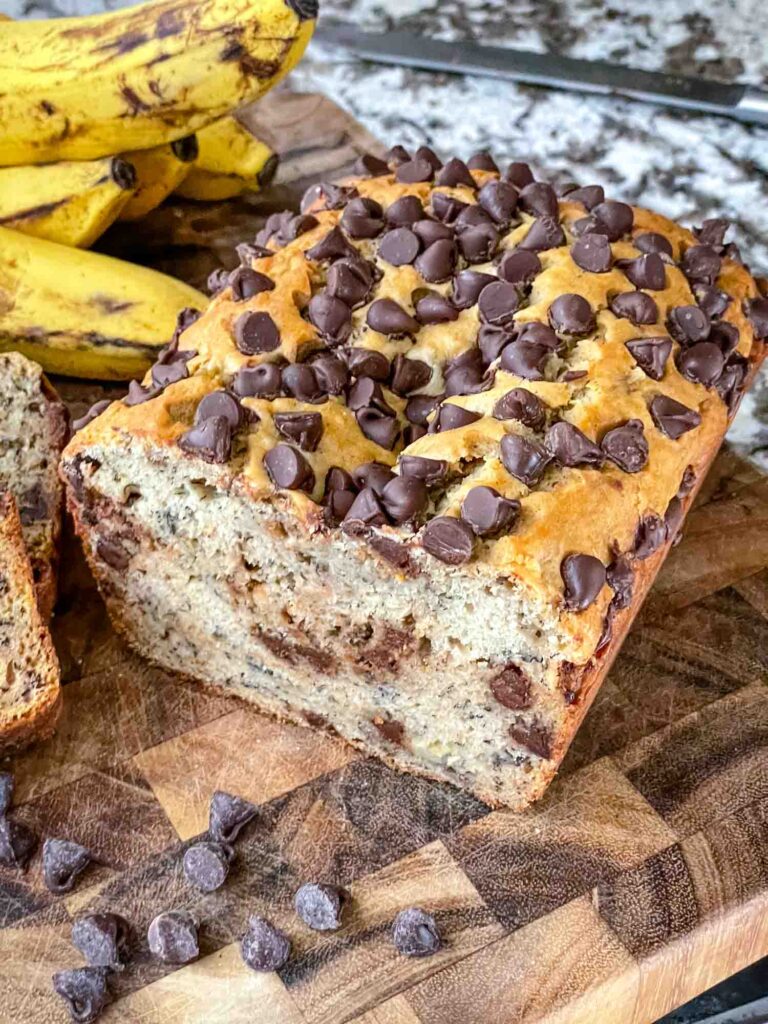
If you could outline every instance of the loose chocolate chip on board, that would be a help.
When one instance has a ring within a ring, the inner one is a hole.
[[[368,309],[366,320],[369,327],[373,330],[386,335],[404,335],[417,333],[420,325],[417,320],[408,313],[393,299],[376,299]]]
[[[122,971],[128,958],[128,946],[130,938],[130,927],[125,919],[115,913],[88,913],[76,918],[72,925],[71,937],[72,943],[81,953],[89,966],[108,968],[115,971]]]
[[[88,966],[54,973],[52,981],[54,990],[67,1004],[71,1020],[77,1024],[89,1024],[97,1019],[101,1012],[111,1001],[107,985],[107,969],[103,967]]]
[[[433,955],[441,949],[442,941],[434,917],[418,907],[410,907],[399,912],[394,922],[392,932],[393,944],[400,954],[410,957],[425,957]]]
[[[631,231],[634,219],[634,214],[632,208],[624,203],[609,200],[596,205],[591,212],[596,219],[605,228],[605,232],[611,241],[616,241]]]
[[[453,278],[451,299],[454,306],[461,310],[470,308],[477,303],[480,295],[487,286],[497,282],[497,278],[492,275],[482,272],[470,270],[462,270]]]
[[[644,435],[643,423],[635,418],[627,421],[622,425],[608,431],[603,437],[601,443],[602,450],[607,458],[625,472],[634,474],[644,468],[648,461],[649,453],[648,443]]]
[[[178,444],[182,451],[200,458],[209,463],[216,464],[223,464],[227,462],[231,454],[232,440],[232,431],[229,420],[223,416],[212,416],[195,425],[179,437]]]
[[[628,607],[631,602],[634,584],[634,572],[628,557],[618,554],[606,569],[606,579],[613,592],[612,605],[619,610]]]
[[[562,465],[567,467],[584,466],[600,467],[605,459],[601,448],[574,425],[566,421],[560,421],[555,423],[548,429],[545,440],[546,447],[553,457]]]
[[[658,429],[668,438],[675,440],[690,430],[698,427],[702,419],[698,412],[665,395],[657,395],[652,400],[649,407],[651,415]]]
[[[467,186],[471,188],[475,188],[475,181],[471,174],[468,166],[461,160],[455,157],[448,160],[439,172],[436,179],[436,185],[446,187],[455,187],[463,185]]]
[[[518,204],[518,191],[512,184],[502,180],[491,180],[484,184],[478,193],[478,202],[480,206],[492,219],[497,224],[505,226],[510,223]]]
[[[281,391],[281,371],[278,365],[270,363],[263,363],[254,367],[245,367],[238,372],[232,381],[232,389],[239,398],[256,397],[270,399],[277,397]]]
[[[571,246],[571,257],[578,267],[590,273],[604,273],[610,271],[612,264],[612,253],[610,243],[606,236],[595,233],[583,235]]]
[[[239,317],[235,323],[235,343],[238,351],[246,355],[253,355],[273,351],[280,346],[280,332],[272,317],[266,312],[257,311],[245,313]]]
[[[666,287],[666,272],[664,262],[658,254],[650,253],[631,260],[621,260],[618,265],[630,281],[637,289],[662,290]]]
[[[215,841],[201,841],[190,846],[185,852],[183,859],[183,869],[186,879],[199,890],[206,893],[215,891],[223,885],[226,880],[229,870],[229,866],[233,853],[232,848]]]
[[[290,364],[283,367],[281,373],[281,382],[284,390],[300,401],[315,404],[327,402],[327,395],[323,390],[313,367],[308,364]]]
[[[538,431],[545,423],[546,407],[540,398],[525,388],[514,388],[497,400],[493,408],[493,417],[499,420],[518,420],[527,426]]]
[[[0,772],[0,817],[5,816],[12,804],[14,789],[14,778],[12,774],[8,772]]]
[[[457,566],[468,562],[472,556],[474,545],[474,534],[469,525],[454,517],[438,516],[428,521],[421,534],[421,545],[429,554],[448,565]]]
[[[681,268],[689,281],[696,281],[714,285],[720,272],[722,261],[720,256],[711,245],[701,244],[689,247],[685,252],[681,264]]]
[[[150,951],[164,962],[174,964],[184,964],[192,961],[199,955],[198,932],[197,923],[190,913],[184,910],[172,910],[157,915],[150,924],[147,935]]]
[[[504,174],[505,179],[513,184],[519,191],[523,188],[534,181],[534,175],[529,165],[525,162],[513,161],[507,168]]]
[[[379,177],[389,174],[389,166],[385,161],[371,154],[362,154],[355,163],[353,171],[356,176],[363,177]]]
[[[222,843],[229,845],[235,842],[243,828],[256,817],[258,811],[254,804],[240,797],[218,790],[212,794],[209,811],[209,832],[212,837]]]
[[[632,244],[643,253],[655,253],[673,258],[673,247],[669,240],[664,236],[655,232],[647,232],[636,235],[632,240]]]
[[[650,514],[641,519],[636,530],[633,549],[634,556],[640,560],[645,560],[661,547],[667,541],[667,525],[658,515]]]
[[[589,607],[596,599],[606,581],[606,569],[602,562],[594,556],[580,553],[566,556],[561,563],[561,574],[564,584],[564,594],[565,606],[569,611],[580,612]]]
[[[310,364],[320,389],[324,392],[331,395],[339,395],[343,393],[349,382],[349,372],[347,367],[341,359],[329,352],[322,352],[312,358]]]
[[[534,220],[523,240],[518,243],[518,248],[538,252],[564,245],[566,240],[563,229],[554,217],[544,216]]]
[[[38,843],[37,835],[22,822],[0,816],[0,865],[11,868],[25,870]]]
[[[431,283],[439,283],[449,280],[453,274],[456,262],[456,251],[455,244],[449,239],[435,241],[424,250],[417,258],[414,264],[415,268],[425,280]]]
[[[531,705],[530,686],[530,680],[525,672],[513,663],[508,663],[491,679],[490,688],[494,698],[499,703],[512,710],[522,710],[527,708]]]
[[[598,185],[591,185],[573,189],[565,193],[565,198],[570,202],[578,202],[590,211],[605,200],[604,188]]]
[[[527,486],[532,487],[538,482],[551,461],[552,457],[544,447],[536,441],[514,434],[507,434],[501,440],[500,446],[501,452],[501,460],[507,472]]]
[[[509,531],[516,521],[520,508],[520,502],[502,496],[493,487],[479,486],[471,489],[464,498],[461,508],[461,517],[467,523],[478,537],[485,538],[493,537]]]
[[[412,477],[423,480],[429,487],[443,480],[448,475],[449,465],[446,460],[438,460],[420,456],[402,455],[399,460],[400,477],[408,478]]]
[[[294,900],[294,904],[297,915],[311,928],[318,931],[334,931],[341,927],[343,910],[348,898],[346,891],[340,887],[319,883],[306,883],[297,890]]]
[[[467,162],[467,167],[471,170],[480,170],[498,173],[499,169],[498,165],[489,152],[485,151],[478,151],[469,158]]]
[[[533,182],[522,188],[519,194],[518,204],[521,209],[534,216],[545,216],[558,217],[558,200],[554,189],[550,184],[543,182]]]
[[[721,375],[725,364],[725,357],[718,345],[711,341],[705,341],[694,344],[680,353],[678,361],[678,367],[682,376],[694,383],[698,383],[711,388],[717,381]]]
[[[509,735],[515,742],[540,758],[547,759],[551,758],[551,734],[545,725],[538,720],[528,721],[518,717],[509,729]]]
[[[381,501],[390,520],[396,525],[401,525],[413,521],[422,515],[428,504],[428,497],[426,484],[418,477],[396,476],[383,488],[381,495]]]
[[[274,424],[279,434],[287,440],[292,442],[306,451],[315,451],[323,434],[323,419],[320,413],[275,413],[274,418]]]
[[[581,336],[591,333],[596,327],[595,317],[589,302],[581,296],[576,294],[564,294],[555,299],[549,308],[549,318],[551,326],[555,331],[576,336]]]
[[[667,361],[672,350],[672,341],[667,337],[641,337],[627,341],[625,345],[637,364],[649,378],[658,381],[662,379]]]
[[[682,345],[693,344],[707,339],[710,331],[710,321],[702,309],[694,305],[686,305],[672,308],[668,315],[668,328],[673,337]]]
[[[257,915],[249,917],[248,928],[241,941],[241,951],[242,959],[248,967],[257,972],[273,972],[284,966],[290,956],[291,946],[289,939],[268,921]]]
[[[398,199],[387,208],[385,215],[387,223],[393,227],[410,227],[416,222],[422,220],[425,216],[423,205],[418,197],[406,195]]]
[[[430,426],[430,433],[438,433],[448,430],[456,429],[474,423],[483,417],[479,414],[452,403],[446,402],[440,406],[439,411]]]
[[[415,301],[414,305],[416,317],[421,324],[431,324],[452,322],[458,319],[459,312],[447,297],[431,291],[422,293]]]
[[[80,844],[55,838],[50,838],[45,840],[42,853],[43,867],[43,875],[46,886],[50,891],[59,894],[68,892],[72,890],[79,875],[88,867],[92,860],[90,852]]]
[[[616,317],[629,319],[635,325],[655,324],[658,319],[658,308],[656,302],[648,295],[641,291],[620,293],[610,300],[609,307],[611,311]]]
[[[195,412],[195,423],[200,423],[213,417],[220,416],[227,420],[232,430],[236,430],[240,424],[243,412],[242,408],[236,398],[227,391],[220,389],[207,394],[199,403]]]
[[[322,239],[304,253],[307,258],[314,261],[332,261],[340,258],[351,257],[356,258],[358,254],[356,249],[347,239],[339,226],[334,226]]]
[[[418,255],[421,247],[420,241],[417,235],[407,227],[395,227],[382,236],[378,248],[379,256],[393,266],[403,266],[412,264]]]
[[[275,286],[274,281],[266,275],[247,267],[239,267],[230,273],[228,283],[231,289],[233,300],[238,302],[247,300],[262,292],[274,290]]]
[[[341,226],[352,239],[372,238],[377,237],[384,228],[383,211],[380,205],[374,200],[361,197],[351,201],[345,208],[340,221]]]
[[[761,340],[768,339],[768,298],[764,297],[746,300],[744,301],[744,311],[752,326],[756,337]]]

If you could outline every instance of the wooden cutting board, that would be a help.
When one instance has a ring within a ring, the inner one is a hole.
[[[64,714],[56,738],[15,759],[20,817],[41,833],[71,838],[88,846],[100,860],[68,897],[55,898],[43,888],[38,857],[25,875],[0,872],[0,1021],[39,1024],[67,1020],[50,986],[51,972],[83,963],[69,941],[72,917],[87,908],[116,910],[134,924],[138,938],[132,965],[114,980],[115,1001],[104,1021],[216,1024],[647,1024],[768,951],[768,480],[725,448],[687,525],[547,798],[523,815],[494,811],[452,788],[396,773],[321,733],[275,723],[238,702],[156,670],[126,649],[112,631],[73,537],[66,537],[60,604],[53,627],[66,681]],[[281,183],[261,200],[204,207],[185,204],[161,210],[127,237],[115,231],[105,246],[198,281],[219,261],[234,263],[231,246],[254,232],[266,211],[295,198],[311,180],[340,174],[358,150],[376,146],[361,128],[323,97],[276,94],[252,116],[285,153]],[[260,803],[260,820],[244,837],[227,887],[203,898],[185,883],[180,866],[183,849],[206,827],[209,796],[218,787]],[[173,907],[188,907],[201,919],[201,960],[175,971],[150,958],[143,935],[153,915]],[[355,899],[343,930],[326,936],[306,930],[290,910],[293,892],[306,879],[347,885]],[[280,974],[254,975],[240,961],[237,940],[253,911],[264,913],[292,937],[294,956]],[[394,913],[412,903],[434,911],[446,942],[441,954],[421,961],[397,957],[388,938]],[[76,411],[100,390],[62,382],[62,392]]]

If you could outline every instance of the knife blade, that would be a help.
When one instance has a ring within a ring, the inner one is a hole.
[[[608,96],[618,96],[698,112],[718,115],[757,125],[768,125],[768,91],[741,84],[727,84],[705,79],[643,70],[609,63],[486,45],[468,41],[452,42],[427,38],[400,30],[377,33],[365,32],[345,22],[327,19],[317,27],[315,37],[323,43],[342,47],[365,59],[376,62],[460,74],[487,76],[558,89]]]

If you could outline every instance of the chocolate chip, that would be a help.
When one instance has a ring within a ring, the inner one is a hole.
[[[500,441],[501,460],[505,468],[513,477],[529,487],[534,486],[540,479],[551,460],[551,454],[538,442],[515,434],[507,434]]]
[[[634,220],[634,214],[632,208],[626,204],[610,200],[599,204],[592,209],[592,214],[605,229],[604,233],[608,236],[611,241],[616,241],[631,231]]]
[[[241,398],[254,397],[272,399],[278,396],[281,390],[281,374],[279,366],[269,363],[263,363],[254,367],[245,367],[238,372],[232,381],[232,388],[235,394]]]
[[[397,166],[403,163],[408,162],[411,158],[411,154],[401,145],[395,145],[388,150],[384,158],[390,166]]]
[[[548,216],[556,218],[558,214],[558,200],[554,189],[547,182],[532,182],[520,190],[518,204],[521,209],[534,216]]]
[[[657,395],[652,400],[649,407],[651,415],[658,429],[668,438],[675,440],[690,430],[696,428],[701,423],[701,418],[698,412],[665,395]]]
[[[479,170],[498,173],[499,167],[489,152],[485,151],[478,151],[469,158],[467,162],[467,167],[471,170]]]
[[[569,202],[577,202],[583,205],[589,212],[598,205],[604,202],[605,197],[604,190],[601,185],[590,185],[568,191],[565,196]]]
[[[325,499],[325,509],[324,514],[327,525],[336,526],[340,525],[347,515],[356,497],[355,492],[342,489],[337,489],[328,492]]]
[[[412,264],[420,251],[421,246],[419,238],[407,227],[400,227],[389,231],[381,237],[378,250],[380,257],[394,266],[402,266]]]
[[[692,287],[697,303],[706,316],[713,320],[719,317],[724,313],[731,301],[731,296],[705,283],[695,282]]]
[[[604,273],[610,271],[612,264],[612,253],[609,241],[605,235],[595,234],[586,234],[577,240],[571,248],[571,255],[573,260],[581,269],[593,273]]]
[[[714,285],[720,272],[722,259],[712,246],[704,244],[689,247],[684,254],[680,265],[683,272],[690,281],[696,281]]]
[[[151,375],[153,382],[157,388],[162,389],[188,377],[189,373],[186,364],[180,360],[175,360],[167,363],[155,363],[151,369]]]
[[[725,358],[719,346],[710,340],[695,344],[679,353],[678,367],[682,375],[688,380],[709,387],[713,386],[722,373],[725,363]]]
[[[562,228],[556,219],[548,216],[544,216],[534,220],[523,240],[518,243],[518,248],[537,252],[565,245],[566,238]]]
[[[554,458],[562,465],[568,467],[574,467],[583,465],[597,467],[603,464],[603,454],[599,446],[574,425],[566,421],[559,421],[550,426],[546,434],[545,441],[546,447]]]
[[[672,546],[675,546],[679,541],[679,537],[684,517],[684,508],[681,500],[676,496],[670,500],[665,511],[664,520],[667,537],[672,540]]]
[[[329,269],[326,281],[326,294],[339,299],[352,308],[362,305],[367,299],[374,282],[374,269],[371,264],[361,258],[356,259],[343,259],[336,262]]]
[[[369,528],[386,524],[387,519],[378,496],[372,487],[365,486],[355,497],[343,521],[344,530],[354,535],[364,532]]]
[[[416,318],[423,324],[432,324],[453,322],[458,318],[459,312],[448,299],[436,292],[425,291],[414,302]]]
[[[474,534],[471,528],[461,520],[450,516],[438,516],[428,521],[421,534],[421,545],[430,555],[447,564],[457,566],[465,563],[471,559],[474,545]]]
[[[743,385],[748,373],[749,367],[748,361],[738,353],[732,353],[728,359],[722,373],[715,386],[718,393],[727,406],[730,414],[734,413],[742,393]]]
[[[310,365],[318,383],[318,387],[324,392],[331,395],[342,395],[349,381],[349,374],[347,368],[340,358],[328,352],[323,352],[312,357]]]
[[[144,388],[137,380],[130,381],[127,395],[123,399],[124,405],[130,407],[141,404],[156,397],[161,393],[162,389],[156,386]]]
[[[466,426],[475,422],[482,418],[479,414],[452,403],[446,402],[440,406],[439,410],[430,427],[430,433],[438,433]]]
[[[566,370],[559,379],[565,382],[570,382],[581,379],[588,376],[588,370]]]
[[[33,853],[37,846],[38,840],[34,832],[21,821],[12,820],[0,815],[0,865],[11,868],[25,870]]]
[[[400,429],[396,418],[372,406],[371,407],[359,409],[355,414],[358,425],[364,436],[375,443],[388,450],[393,449],[400,435]]]
[[[535,321],[529,321],[520,325],[518,333],[518,340],[527,343],[538,345],[551,351],[558,351],[562,347],[562,343],[553,329],[545,324]]]
[[[199,954],[199,948],[196,921],[187,910],[170,910],[157,915],[150,924],[147,935],[149,948],[151,952],[165,963],[176,964],[183,964],[193,961]]]
[[[498,231],[491,225],[481,225],[464,230],[458,237],[458,244],[462,255],[469,264],[486,263],[491,259],[497,250],[500,238]]]
[[[72,927],[71,938],[72,943],[81,953],[90,966],[107,968],[117,971],[122,971],[128,956],[128,946],[130,935],[130,927],[125,919],[114,913],[88,913],[75,919]]]
[[[389,174],[389,168],[387,163],[374,155],[366,153],[361,155],[357,160],[353,169],[353,173],[359,177],[379,177]]]
[[[265,246],[253,243],[240,243],[235,247],[239,259],[242,266],[250,267],[251,263],[256,260],[273,256],[274,252]]]
[[[84,415],[72,421],[72,429],[74,433],[78,432],[94,420],[111,405],[111,399],[104,399],[93,404]]]
[[[636,235],[632,240],[632,244],[643,253],[655,253],[668,256],[669,258],[673,258],[673,247],[669,240],[664,236],[655,232],[647,232]]]
[[[349,895],[341,887],[317,883],[306,883],[299,888],[295,895],[294,904],[297,915],[311,928],[318,931],[334,931],[341,927],[343,909]]]
[[[195,412],[195,423],[198,424],[208,419],[219,416],[225,418],[234,431],[240,424],[243,411],[237,399],[226,391],[222,389],[209,393],[200,401]]]
[[[513,184],[519,190],[523,188],[534,181],[534,176],[530,167],[526,162],[515,162],[509,164],[504,175],[505,179]]]
[[[71,1020],[79,1024],[89,1024],[97,1019],[101,1012],[111,1001],[107,985],[107,971],[105,967],[89,966],[56,972],[53,976],[52,981],[54,990],[67,1004]]]
[[[263,461],[268,474],[275,487],[280,489],[312,491],[314,485],[314,474],[310,465],[301,453],[294,448],[287,444],[279,443],[265,454]]]
[[[426,363],[417,359],[411,359],[401,354],[395,357],[392,367],[391,389],[398,395],[405,396],[427,385],[432,377],[432,368]]]
[[[311,298],[307,309],[309,320],[317,329],[323,339],[329,344],[334,346],[340,344],[346,340],[351,332],[352,326],[351,309],[341,299],[324,292],[320,292]]]
[[[501,368],[505,371],[529,380],[544,380],[544,365],[551,352],[550,348],[542,345],[519,340],[506,346],[501,353]]]
[[[486,374],[484,367],[483,358],[479,348],[474,348],[466,351],[449,362],[444,369],[446,397],[457,395],[474,394],[487,389],[492,386],[493,374]]]
[[[325,483],[325,495],[336,490],[344,490],[351,491],[354,495],[357,491],[357,485],[349,472],[338,466],[332,466],[327,473]]]
[[[627,341],[625,345],[637,364],[645,373],[650,378],[658,381],[662,379],[667,361],[672,349],[672,341],[666,337],[641,337]]]
[[[679,488],[677,493],[679,497],[687,497],[692,493],[697,482],[697,478],[692,466],[688,465],[683,474]]]
[[[445,460],[439,460],[418,456],[402,455],[399,460],[400,477],[421,479],[429,486],[439,483],[447,476],[449,467]]]
[[[454,157],[447,161],[440,171],[436,179],[436,185],[446,187],[455,187],[463,185],[473,188],[475,187],[475,181],[471,174],[467,165],[461,160]]]
[[[407,195],[398,199],[387,208],[385,217],[388,224],[394,227],[409,227],[426,216],[421,200],[416,196]]]
[[[90,852],[80,844],[70,841],[51,838],[45,840],[42,853],[44,880],[47,888],[52,892],[59,894],[68,892],[73,889],[78,876],[88,867],[92,859]]]
[[[420,426],[426,427],[427,423],[427,418],[437,407],[444,396],[435,396],[420,395],[410,398],[406,404],[405,410],[405,414],[410,423]]]
[[[284,966],[290,956],[291,946],[289,939],[267,920],[257,915],[250,915],[248,928],[241,941],[241,956],[246,965],[256,972],[274,972]]]
[[[248,300],[263,292],[274,290],[275,284],[273,280],[264,274],[247,267],[240,267],[231,272],[228,282],[232,292],[232,299],[237,302]]]
[[[518,501],[505,498],[494,489],[486,486],[476,486],[469,491],[462,502],[461,511],[462,519],[469,524],[475,534],[482,538],[494,537],[511,529],[518,516],[520,505]]]
[[[326,182],[322,182],[307,189],[302,198],[300,206],[301,212],[305,213],[319,201],[323,205],[319,208],[327,210],[341,210],[353,199],[360,195],[354,186],[344,186]],[[384,173],[387,173],[386,165],[384,165]]]
[[[345,208],[340,221],[342,227],[353,239],[373,238],[380,234],[384,227],[382,206],[374,200],[362,197],[351,201]]]
[[[701,243],[705,245],[719,247],[723,245],[726,234],[730,227],[730,222],[724,218],[710,218],[703,221],[701,227],[693,229],[693,233]]]
[[[522,250],[514,250],[506,252],[499,263],[498,275],[501,280],[520,286],[530,283],[542,271],[541,263],[535,253]]]
[[[0,817],[5,816],[12,804],[14,789],[14,778],[12,774],[8,772],[0,772]]]
[[[449,225],[454,223],[462,210],[466,209],[468,204],[445,194],[446,193],[433,192],[430,199],[433,215],[444,224]]]
[[[471,270],[462,270],[453,278],[451,301],[459,309],[466,309],[476,304],[482,291],[488,286],[497,282],[497,278],[490,274]]]
[[[412,521],[417,518],[426,510],[428,503],[427,489],[425,483],[417,477],[395,476],[384,488],[381,494],[381,501],[387,514],[394,524],[399,525]]]
[[[578,336],[582,336],[590,333],[595,330],[596,324],[595,317],[589,302],[580,295],[568,293],[558,297],[549,307],[549,320],[553,329],[562,333]]]
[[[490,688],[495,700],[503,706],[512,710],[522,710],[529,707],[531,703],[530,688],[530,679],[523,670],[513,663],[508,663],[491,679]]]
[[[208,893],[216,890],[222,886],[226,880],[229,870],[229,866],[233,853],[232,849],[218,842],[205,840],[195,843],[186,849],[183,859],[183,871],[186,878],[190,883],[202,892]]]
[[[634,291],[619,294],[610,300],[609,307],[612,313],[619,318],[628,318],[634,325],[655,324],[658,319],[658,308],[654,300],[648,295],[641,291]]]
[[[658,254],[652,253],[643,255],[631,260],[622,260],[617,264],[636,288],[654,290],[663,290],[666,286],[666,273],[664,263]]]
[[[636,419],[630,419],[620,426],[609,430],[603,437],[601,444],[602,450],[606,457],[626,473],[637,473],[648,463],[649,449],[644,433],[643,423]]]
[[[454,231],[452,227],[434,220],[425,219],[417,221],[411,225],[412,230],[419,237],[425,248],[440,240],[451,240],[454,236]]]
[[[370,377],[360,377],[350,389],[347,401],[348,407],[354,411],[371,406],[390,416],[395,416],[394,410],[389,406],[379,383]]]
[[[706,340],[710,331],[710,322],[706,315],[698,306],[686,305],[672,308],[668,315],[668,326],[671,334],[682,346]]]
[[[433,955],[441,949],[442,941],[434,917],[417,907],[410,907],[399,912],[393,924],[392,936],[395,947],[400,954],[410,957],[425,957]]]
[[[478,202],[481,208],[498,224],[504,226],[509,224],[518,205],[518,191],[512,184],[502,180],[490,180],[483,185],[478,193]]]
[[[634,584],[634,572],[628,559],[622,555],[618,555],[609,565],[606,570],[606,580],[614,593],[611,604],[618,609],[628,607],[631,602]]]
[[[434,176],[435,169],[429,161],[423,158],[415,158],[399,165],[395,172],[395,177],[396,181],[406,184],[413,184],[431,181]]]
[[[351,375],[355,377],[365,377],[378,382],[384,382],[389,378],[391,369],[389,361],[382,353],[369,349],[358,347],[353,347],[342,350],[341,354],[345,361]],[[364,400],[352,408],[368,404],[368,400]],[[383,400],[383,396],[379,390],[379,397]]]
[[[439,283],[448,280],[453,273],[456,261],[456,252],[455,245],[452,241],[445,239],[436,241],[427,247],[416,260],[414,265],[416,270],[420,273],[425,280],[431,283]]]
[[[520,299],[517,288],[512,284],[505,281],[494,281],[483,288],[478,300],[479,312],[482,320],[495,326],[509,327],[513,322],[515,313],[519,307]]]
[[[484,365],[488,366],[497,359],[504,349],[513,339],[514,335],[507,329],[487,324],[481,324],[477,339],[478,348]]]
[[[602,562],[596,557],[586,554],[572,554],[565,557],[561,564],[561,574],[565,587],[564,594],[565,606],[568,610],[579,612],[584,610],[594,602],[599,594],[606,580],[606,570]]]
[[[273,351],[280,346],[280,331],[272,318],[267,312],[248,312],[241,315],[235,323],[235,343],[238,350],[245,355],[253,355]]]
[[[495,402],[492,415],[499,420],[518,420],[527,426],[535,430],[541,429],[545,421],[545,405],[536,395],[524,388],[513,388]]]
[[[665,522],[658,516],[653,513],[641,519],[636,530],[633,548],[633,553],[638,560],[646,560],[667,541],[667,528]]]
[[[551,756],[551,734],[545,725],[537,720],[526,722],[518,717],[509,728],[509,734],[512,739],[529,751],[539,757],[548,760]]]
[[[768,339],[768,298],[761,297],[743,301],[745,314],[750,321],[756,338],[763,340]]]
[[[230,459],[232,444],[232,429],[228,419],[223,416],[213,416],[198,423],[181,435],[178,440],[178,445],[181,450],[189,454],[194,455],[211,464],[224,464]]]
[[[375,331],[387,335],[415,334],[419,328],[418,321],[403,309],[401,305],[393,299],[376,299],[369,307],[366,320],[369,327]]]
[[[307,258],[314,261],[331,261],[346,257],[357,257],[357,250],[346,238],[340,227],[335,226],[318,242],[304,253]]]
[[[299,401],[315,404],[327,401],[327,395],[323,392],[318,378],[312,366],[308,364],[290,364],[283,367],[281,373],[282,388]]]
[[[306,451],[315,451],[323,434],[323,419],[320,413],[275,413],[274,418],[274,424],[279,434]]]

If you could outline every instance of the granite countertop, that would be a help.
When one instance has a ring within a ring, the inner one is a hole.
[[[755,273],[768,273],[768,128],[749,127],[727,119],[676,112],[630,101],[583,96],[486,79],[379,66],[312,43],[304,60],[288,80],[296,90],[321,91],[352,112],[368,129],[387,143],[430,144],[440,153],[466,156],[478,148],[489,148],[499,160],[522,159],[556,179],[602,184],[612,197],[638,202],[692,225],[709,216],[727,216],[734,224],[732,235]],[[394,27],[446,39],[464,38],[681,73],[763,85],[768,77],[768,49],[765,45],[764,8],[757,0],[734,0],[717,10],[702,0],[656,0],[652,6],[625,0],[382,0],[321,0],[321,12],[374,31]],[[764,372],[744,402],[728,436],[734,446],[768,470],[768,372]],[[129,0],[0,0],[0,9],[16,17],[41,17],[125,6]]]

